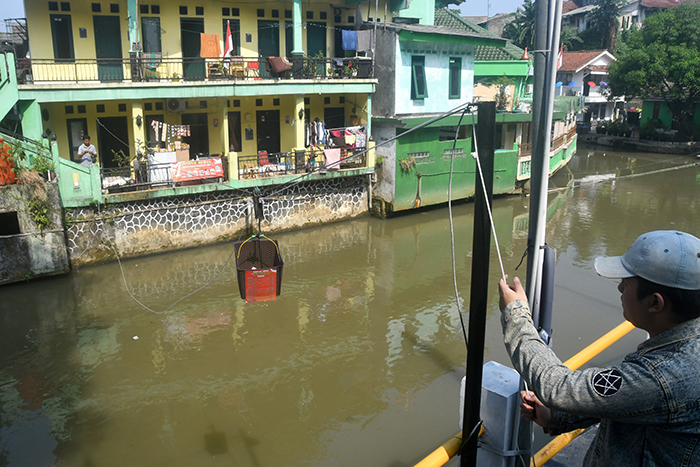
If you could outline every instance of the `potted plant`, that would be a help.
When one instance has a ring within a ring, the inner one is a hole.
[[[172,81],[174,82],[178,82],[180,80],[181,76],[177,72],[173,72],[172,77]]]

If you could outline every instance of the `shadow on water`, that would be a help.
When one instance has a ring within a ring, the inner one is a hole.
[[[208,453],[213,456],[220,455],[224,454],[228,452],[228,444],[226,438],[226,434],[223,432],[217,432],[212,424],[211,427],[211,432],[204,435],[205,447]]]
[[[435,347],[428,344],[422,340],[414,333],[403,331],[402,337],[412,343],[414,347],[421,351],[425,355],[426,355],[432,360],[436,367],[441,369],[444,374],[454,374],[457,381],[461,381],[462,376],[459,371],[464,363],[462,362],[455,363],[444,353],[439,350]],[[466,350],[465,352],[464,360],[466,361]]]
[[[103,334],[110,326],[97,320],[90,323],[81,322],[75,311],[83,300],[82,288],[88,284],[82,284],[71,276],[38,280],[28,284],[7,285],[2,287],[3,298],[0,303],[0,399],[3,403],[0,432],[0,463],[5,466],[52,465],[57,459],[69,457],[79,448],[71,444],[73,423],[82,417],[95,417],[91,408],[80,408],[81,401],[90,390],[93,365],[99,364],[101,349],[92,347],[96,343],[88,336],[92,333]],[[94,439],[99,440],[109,421],[105,420],[101,425],[90,428]]]

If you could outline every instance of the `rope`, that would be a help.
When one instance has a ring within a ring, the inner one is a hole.
[[[167,308],[164,310],[159,312],[152,309],[144,304],[135,297],[128,286],[123,268],[119,255],[113,242],[108,238],[102,236],[102,238],[107,240],[114,253],[119,265],[124,285],[127,292],[135,302],[148,311],[155,314],[164,314],[174,307],[176,304],[200,291],[206,287],[217,278],[226,267],[230,261],[235,251],[235,247],[231,252],[227,260],[218,272],[208,281],[204,285],[180,298],[174,302]],[[103,232],[104,230],[104,222],[101,215],[100,206],[98,203],[98,214],[103,225]],[[239,237],[239,242],[242,235],[242,231]]]
[[[485,183],[482,183],[482,186],[484,194],[484,199],[487,206],[487,211],[489,216],[491,228],[494,238],[494,240],[501,270],[501,277],[505,279],[505,275],[503,262],[501,254],[494,222],[492,215],[491,208],[486,190]],[[482,169],[478,155],[478,150],[475,126],[474,114],[472,114],[472,119],[473,121],[472,128],[474,139],[475,150],[477,155],[475,157],[479,173],[482,181],[484,180]]]
[[[453,283],[456,302],[465,344],[468,351],[468,340],[463,316],[463,312],[460,303],[460,299],[458,291],[456,272],[456,261],[455,248],[454,229],[452,209],[452,191],[453,169],[456,145],[459,133],[459,128],[468,107],[465,107],[456,128],[452,152],[450,160],[450,167],[448,187],[448,213],[450,227],[451,247],[452,261]]]
[[[260,234],[259,237],[269,241],[272,242],[276,249],[278,255],[280,254],[278,246],[276,242],[268,238],[263,234]],[[239,258],[240,256],[240,252],[242,248],[243,245],[250,240],[256,237],[256,235],[253,235],[247,239],[243,242],[241,244],[238,249],[238,252],[236,257]]]

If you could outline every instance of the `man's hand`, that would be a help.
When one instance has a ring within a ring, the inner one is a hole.
[[[499,307],[502,312],[509,303],[518,299],[527,300],[527,297],[519,278],[515,277],[513,286],[509,286],[506,281],[508,277],[507,273],[499,282],[499,295],[500,293]]]
[[[521,398],[520,411],[523,418],[529,421],[535,422],[535,423],[544,428],[549,427],[552,416],[552,411],[540,402],[533,392],[527,391],[521,391],[520,394]]]

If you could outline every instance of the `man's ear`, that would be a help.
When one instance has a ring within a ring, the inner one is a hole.
[[[663,311],[667,303],[665,299],[662,294],[657,292],[652,294],[649,298],[649,307],[648,311],[652,313]]]

